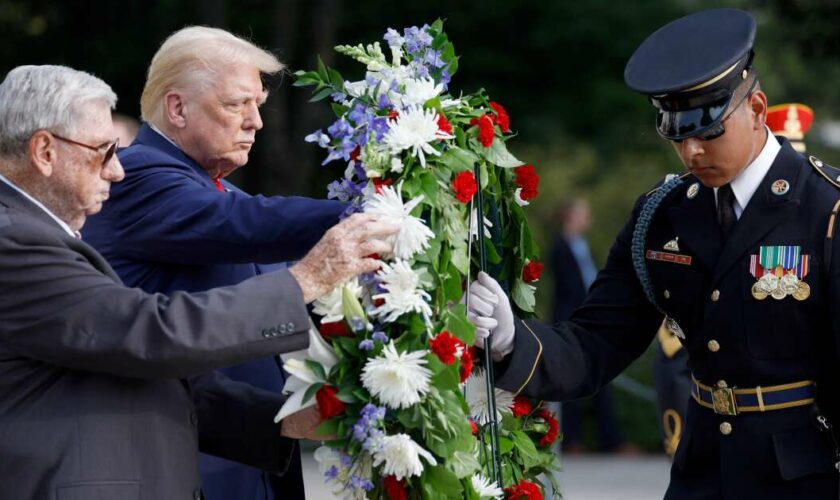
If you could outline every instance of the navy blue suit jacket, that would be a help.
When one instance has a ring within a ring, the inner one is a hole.
[[[251,196],[222,180],[227,192],[220,192],[202,167],[165,138],[144,124],[134,143],[117,153],[126,173],[125,180],[112,186],[110,196],[101,213],[87,220],[82,237],[105,256],[127,286],[143,288],[146,292],[200,291],[234,284],[277,267],[277,263],[300,259],[338,219],[345,206],[337,202],[299,197]],[[276,477],[264,476],[259,470],[203,454],[200,461],[205,492],[209,500],[265,498],[265,484],[279,481]],[[278,393],[283,385],[282,371],[274,359],[269,358],[223,370],[227,377]],[[275,488],[286,498],[304,497],[299,461],[297,457]],[[212,410],[212,402],[200,401],[196,406]]]

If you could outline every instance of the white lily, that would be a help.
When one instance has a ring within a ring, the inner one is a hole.
[[[291,375],[287,379],[283,389],[283,393],[291,393],[274,419],[275,423],[280,422],[285,417],[316,404],[315,397],[304,403],[303,399],[306,392],[313,384],[326,382],[308,367],[304,360],[308,359],[320,363],[327,374],[339,360],[335,352],[316,330],[309,328],[309,347],[305,350],[297,351],[283,355],[284,363],[284,369]]]

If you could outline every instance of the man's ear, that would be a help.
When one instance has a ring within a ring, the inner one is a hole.
[[[187,113],[185,99],[184,95],[180,92],[174,91],[169,91],[164,98],[164,117],[167,123],[176,128],[182,129],[186,127]]]
[[[753,114],[753,129],[755,130],[762,129],[765,125],[767,109],[768,108],[766,95],[760,89],[752,94],[749,99],[749,105]]]
[[[27,152],[30,166],[37,171],[44,177],[51,177],[57,162],[57,141],[54,136],[47,131],[43,130],[38,130],[29,138]]]

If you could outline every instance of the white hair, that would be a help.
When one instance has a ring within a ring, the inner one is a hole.
[[[166,39],[151,61],[141,99],[141,114],[143,120],[156,126],[163,127],[164,99],[167,93],[173,90],[203,90],[211,85],[217,76],[226,72],[231,66],[244,64],[255,66],[262,74],[275,74],[286,68],[273,54],[246,40],[221,29],[201,26],[193,26],[181,29]]]
[[[109,85],[93,75],[64,66],[48,65],[39,66],[28,65],[17,67],[10,71],[0,85],[0,157],[22,157],[26,151],[29,138],[38,130],[47,130],[66,135],[74,135],[77,131],[76,127],[83,118],[84,108],[92,101],[101,101],[113,109],[118,98]]]

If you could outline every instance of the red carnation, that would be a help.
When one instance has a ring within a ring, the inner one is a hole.
[[[408,496],[405,487],[405,480],[397,480],[395,476],[389,475],[384,478],[383,484],[388,500],[407,500]]]
[[[320,324],[319,331],[324,338],[337,337],[347,337],[352,336],[352,334],[344,321],[340,321],[323,323]]]
[[[455,176],[454,180],[452,182],[452,186],[457,200],[463,203],[468,203],[477,191],[477,184],[474,175],[471,171],[464,171]]]
[[[507,496],[507,500],[543,500],[543,496],[540,488],[536,484],[523,480],[522,479],[519,483],[504,490]]]
[[[539,178],[535,171],[533,166],[527,164],[514,169],[516,178],[515,181],[516,185],[522,189],[520,196],[525,201],[532,199],[536,197],[539,184]]]
[[[445,330],[440,332],[437,336],[430,340],[430,349],[445,365],[451,365],[455,362],[458,349],[464,347],[464,343]]]
[[[388,119],[395,120],[399,115],[398,111],[392,110],[388,112]]]
[[[346,405],[335,397],[339,389],[333,386],[323,385],[316,393],[316,399],[320,415],[322,419],[328,419],[342,414],[346,410]]]
[[[529,399],[523,396],[516,396],[514,399],[514,404],[512,410],[513,415],[516,417],[521,417],[529,414],[532,410],[532,405]]]
[[[475,421],[471,419],[469,419],[469,421],[472,431],[471,431],[473,435],[477,435],[479,428]]]
[[[541,408],[538,415],[543,418],[548,426],[548,430],[544,436],[539,441],[539,446],[548,446],[555,442],[559,435],[559,423],[555,417],[547,409]]]
[[[356,146],[350,154],[350,159],[354,161],[358,160],[360,156],[361,151],[360,146]]]
[[[472,372],[473,367],[474,351],[475,347],[471,347],[464,350],[461,356],[459,369],[460,379],[461,383],[465,382],[470,376]]]
[[[530,261],[524,265],[522,273],[522,278],[524,282],[528,283],[532,283],[538,281],[544,268],[544,264],[539,262],[534,261]]]
[[[477,119],[473,118],[470,122],[471,125],[478,125],[479,129],[478,138],[484,147],[488,148],[490,147],[495,136],[495,132],[492,119],[488,115],[484,115]]]
[[[495,102],[490,102],[489,104],[495,112],[494,121],[500,128],[503,133],[510,133],[510,119],[508,114],[504,108],[499,104]]]
[[[379,177],[372,177],[372,181],[374,185],[376,194],[380,194],[382,191],[382,186],[388,186],[392,185],[392,179]]]
[[[440,131],[447,134],[451,134],[453,129],[451,124],[442,113],[438,115],[438,126]]]

